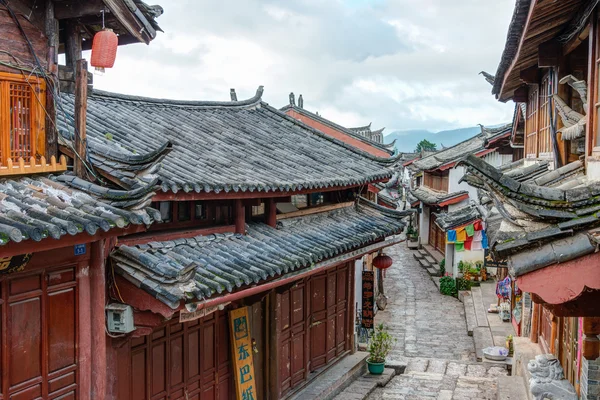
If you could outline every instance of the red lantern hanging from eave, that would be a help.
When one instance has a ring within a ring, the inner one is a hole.
[[[379,269],[384,270],[388,269],[393,263],[393,261],[391,257],[387,255],[383,254],[376,256],[373,260],[373,265],[374,267]]]
[[[118,36],[110,29],[104,29],[98,32],[94,35],[92,47],[91,63],[97,70],[104,71],[105,68],[112,68],[115,62],[118,44]]]

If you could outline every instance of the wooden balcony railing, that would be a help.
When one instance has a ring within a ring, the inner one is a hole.
[[[0,165],[0,177],[6,176],[21,175],[55,172],[67,171],[67,161],[65,156],[61,154],[58,164],[55,156],[51,156],[50,163],[47,163],[45,157],[42,157],[38,163],[34,157],[30,158],[27,163],[23,158],[19,158],[17,162],[13,163],[12,159],[8,159],[5,165]]]

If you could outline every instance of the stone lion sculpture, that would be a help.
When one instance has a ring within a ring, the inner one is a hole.
[[[543,354],[535,357],[535,359],[529,361],[528,365],[528,369],[532,376],[529,382],[530,386],[530,390],[535,400],[577,400],[577,396],[575,390],[568,380],[564,379],[564,372],[558,360],[551,354]]]

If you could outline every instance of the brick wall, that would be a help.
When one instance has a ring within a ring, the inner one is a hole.
[[[580,400],[600,400],[600,358],[593,360],[587,360],[586,358],[582,358],[582,363],[580,385]]]

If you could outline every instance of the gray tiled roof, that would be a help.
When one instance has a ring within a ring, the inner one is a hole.
[[[486,191],[494,200],[494,204],[502,218],[490,236],[494,238],[494,243],[489,243],[497,253],[504,255],[517,253],[526,248],[531,248],[556,239],[595,227],[600,225],[600,182],[586,182],[576,175],[569,181],[560,180],[561,175],[570,175],[579,170],[579,162],[572,163],[553,172],[557,174],[538,177],[532,182],[521,183],[481,160],[469,155],[463,162],[469,175],[475,178],[471,181]],[[548,185],[560,182],[559,186],[555,187],[538,185],[536,181]],[[576,186],[570,186],[573,181]]]
[[[130,191],[112,189],[95,185],[71,175],[66,174],[50,178],[42,177],[27,177],[16,179],[0,179],[0,246],[10,241],[17,242],[28,239],[39,241],[48,237],[59,239],[65,235],[75,235],[84,231],[93,236],[98,230],[107,231],[115,227],[121,228],[131,224],[140,225],[160,221],[160,214],[149,206],[155,185],[150,184]]]
[[[361,184],[390,177],[393,172],[388,168],[398,160],[375,157],[315,130],[261,101],[262,88],[249,100],[226,102],[161,100],[95,91],[88,97],[87,136],[96,139],[110,136],[113,142],[123,147],[142,153],[152,152],[170,140],[174,147],[164,160],[159,174],[162,191],[208,192],[296,190],[306,188],[314,189]],[[63,93],[66,113],[72,118],[74,96]],[[69,126],[61,115],[58,124],[61,131],[69,131]]]
[[[336,123],[317,114],[311,112],[302,107],[289,104],[279,109],[284,112],[290,109],[298,113],[329,126],[354,138],[381,150],[388,152],[391,156],[394,152],[395,140],[391,143],[387,144],[380,143],[365,137],[358,133],[367,129],[370,133],[370,124],[364,127],[350,128],[346,128]],[[384,128],[376,132],[381,133]]]
[[[449,229],[463,225],[481,218],[481,214],[477,206],[473,204],[468,205],[448,212],[436,214],[436,223],[441,229],[445,231]]]
[[[428,205],[433,205],[441,203],[463,195],[469,193],[466,191],[462,191],[450,193],[442,192],[433,190],[425,186],[421,186],[415,189],[411,189],[410,191],[415,198],[424,203]]]
[[[231,292],[242,286],[254,284],[310,266],[318,262],[361,247],[388,236],[400,233],[405,225],[401,220],[406,214],[368,203],[326,213],[280,221],[277,230],[259,222],[248,224],[247,235],[231,234],[220,234],[163,242],[152,242],[145,245],[121,246],[111,255],[115,269],[118,273],[172,308],[177,308],[182,300],[204,299],[223,292]]]
[[[511,123],[500,127],[494,128],[481,127],[481,133],[473,137],[455,145],[439,151],[414,162],[410,167],[414,170],[419,170],[424,171],[433,170],[440,167],[445,164],[456,161],[468,154],[474,154],[485,149],[488,141],[492,140],[507,134],[511,131]]]

